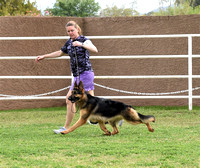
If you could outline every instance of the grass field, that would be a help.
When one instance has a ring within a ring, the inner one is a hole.
[[[79,128],[70,134],[64,135],[55,135],[52,130],[64,125],[66,108],[61,106],[60,108],[52,108],[6,111],[0,111],[0,168],[22,168],[26,167],[37,168],[95,168],[140,168],[144,167],[183,168],[196,168],[200,167],[200,107],[194,107],[193,111],[188,111],[187,107],[136,107],[137,111],[143,114],[154,114],[157,122],[150,125],[155,129],[154,133],[149,132],[144,124],[133,126],[125,122],[119,129],[120,133],[114,136],[104,136],[98,125],[91,125],[87,124]],[[78,119],[79,114],[77,113],[73,122]],[[109,130],[112,127],[108,126]]]

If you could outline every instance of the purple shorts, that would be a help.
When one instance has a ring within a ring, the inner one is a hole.
[[[94,76],[94,72],[90,71],[84,71],[84,72],[80,74],[80,79],[83,83],[83,84],[85,91],[95,90],[94,89],[94,82],[93,84]],[[70,90],[73,90],[73,87],[76,80],[78,85],[79,81],[79,76],[76,77],[74,77],[73,80],[72,84],[70,88]]]

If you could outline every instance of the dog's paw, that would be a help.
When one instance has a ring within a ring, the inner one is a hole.
[[[104,134],[104,135],[109,136],[111,136],[112,135],[110,131],[105,133]]]
[[[154,129],[151,129],[148,131],[153,132],[154,132]]]
[[[119,131],[114,131],[110,134],[115,135],[119,133]]]
[[[63,132],[59,132],[63,135],[67,134],[67,132],[65,131],[61,131]]]

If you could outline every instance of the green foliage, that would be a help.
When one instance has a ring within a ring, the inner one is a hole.
[[[190,4],[190,2],[185,2],[183,3],[182,3],[178,5],[170,6],[167,8],[160,8],[158,12],[153,12],[148,15],[161,16],[166,16],[181,15],[185,15],[200,14],[200,6],[192,7]]]
[[[139,13],[135,10],[131,8],[119,8],[115,5],[116,6],[108,7],[107,5],[107,8],[103,9],[101,12],[100,16],[107,17],[113,17],[126,16],[130,16],[139,15]]]
[[[200,0],[175,0],[175,4],[178,5],[184,4],[185,3],[189,3],[190,6],[194,8],[200,5]]]
[[[200,5],[200,0],[196,0],[192,3],[192,7],[195,7]]]
[[[112,136],[104,136],[98,125],[92,125],[86,124],[67,135],[55,135],[52,130],[58,128],[64,124],[66,111],[66,107],[56,108],[32,109],[4,111],[0,111],[0,168],[25,168],[29,167],[46,168],[54,167],[59,168],[67,167],[68,168],[94,168],[98,167],[113,168],[119,168],[123,167],[130,168],[145,168],[149,167],[170,168],[196,168],[200,166],[199,161],[200,152],[199,147],[200,140],[199,136],[200,124],[200,107],[193,107],[193,111],[188,111],[187,107],[157,107],[136,107],[137,111],[147,115],[151,114],[156,116],[156,122],[150,125],[155,129],[154,133],[149,132],[144,124],[136,125],[131,125],[125,122],[119,129],[119,134]],[[76,113],[73,123],[79,118],[79,113]],[[111,130],[111,126],[107,125],[108,129]]]
[[[56,16],[69,16],[84,17],[97,16],[97,12],[98,12],[100,8],[99,3],[96,3],[95,0],[61,0],[57,0],[52,9],[50,9],[53,15]]]
[[[31,3],[29,0],[0,0],[0,16],[40,16],[41,12],[40,10],[37,10],[36,6],[35,8],[36,3],[34,2]]]

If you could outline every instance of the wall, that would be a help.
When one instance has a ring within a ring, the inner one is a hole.
[[[0,37],[15,37],[38,36],[66,36],[65,24],[71,20],[75,20],[81,27],[85,36],[118,35],[141,35],[186,34],[200,34],[200,15],[191,15],[189,16],[156,16],[128,17],[106,18],[85,18],[51,17],[0,17]],[[92,39],[93,42],[100,51],[96,54],[91,53],[91,55],[107,56],[112,55],[187,55],[187,38],[149,38],[147,39]],[[151,59],[147,59],[99,60],[91,60],[94,71],[96,76],[103,75],[187,75],[187,59],[166,59]],[[0,76],[11,75],[40,75],[70,75],[70,67],[69,60],[45,60],[39,63],[35,63],[34,60],[1,60],[0,65]],[[95,79],[95,83],[101,84],[107,86],[124,90],[140,92],[151,92],[155,93],[177,91],[187,89],[187,79],[108,79]],[[0,79],[0,94],[13,95],[30,95],[44,93],[66,87],[70,85],[70,80],[64,79]],[[0,56],[35,56],[59,50],[67,40],[19,40],[11,41],[0,41]],[[0,110],[8,109],[31,108],[61,106],[65,106],[65,100],[18,100],[14,101],[0,101]],[[126,103],[137,106],[156,105],[170,106],[177,105],[187,105],[188,99],[138,99],[132,100],[128,99],[126,100],[119,100]],[[109,91],[95,86],[95,95],[99,96],[112,95],[127,95],[125,94]],[[194,36],[193,41],[193,54],[200,54],[200,38]],[[200,59],[194,57],[193,62],[193,75],[200,75],[199,71]],[[193,87],[199,87],[200,79],[193,79]],[[61,96],[66,95],[67,90],[53,95]],[[193,105],[200,105],[199,100],[194,98]],[[192,94],[200,95],[199,89]]]

